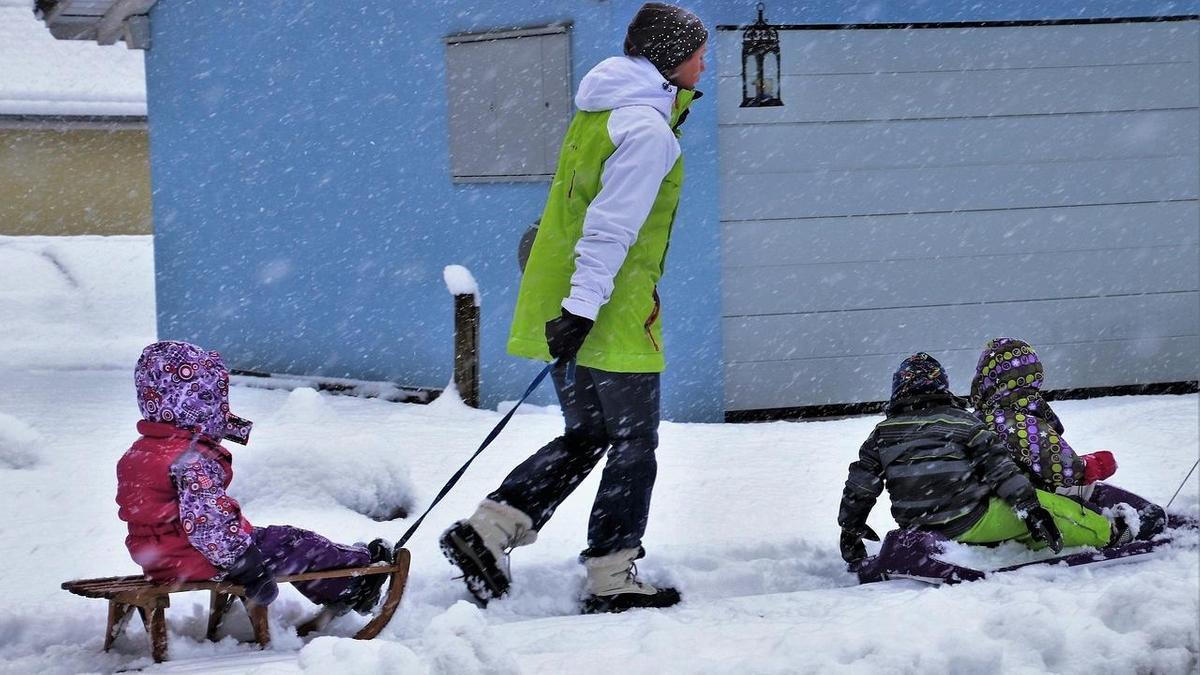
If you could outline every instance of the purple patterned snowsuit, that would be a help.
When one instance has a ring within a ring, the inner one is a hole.
[[[231,414],[228,405],[229,374],[218,353],[181,342],[159,342],[145,348],[134,372],[139,405],[144,419],[137,424],[141,436],[120,460],[117,466],[119,517],[130,526],[126,543],[132,556],[152,581],[219,579],[251,547],[258,547],[272,576],[370,564],[370,555],[364,546],[341,546],[315,533],[290,526],[253,527],[241,514],[239,503],[225,492],[232,479],[232,456],[219,442],[223,438],[246,444],[252,424]],[[351,591],[352,579],[335,579],[295,584],[314,603],[325,604],[340,601]]]
[[[990,426],[1005,442],[1014,461],[1022,467],[1037,488],[1067,494],[1073,493],[1068,488],[1086,486],[1087,492],[1076,495],[1101,508],[1108,508],[1124,503],[1138,511],[1139,525],[1135,537],[1146,540],[1162,531],[1168,525],[1165,509],[1144,498],[1108,483],[1096,482],[1085,484],[1085,462],[1062,437],[1064,425],[1042,396],[1040,389],[1044,379],[1042,362],[1030,344],[1017,338],[999,337],[989,341],[981,354],[971,388],[971,402],[977,417]]]
[[[1084,480],[1084,463],[1062,436],[1064,428],[1058,417],[1043,398],[1040,389],[1043,379],[1043,365],[1031,345],[1017,338],[999,337],[989,341],[981,354],[971,388],[971,404],[979,417],[993,429],[1007,445],[1013,458],[1030,476],[1036,487],[1049,491],[1082,484]]]

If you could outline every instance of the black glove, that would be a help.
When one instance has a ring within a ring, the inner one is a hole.
[[[273,576],[257,546],[251,544],[233,564],[226,573],[225,580],[243,586],[246,592],[246,598],[255,604],[265,606],[274,601],[278,594],[278,588]]]
[[[592,320],[574,315],[563,308],[560,317],[548,321],[545,326],[545,333],[549,350],[551,356],[560,361],[570,360],[576,355],[594,324]]]
[[[852,564],[863,559],[867,556],[864,544],[861,542],[864,538],[874,541],[879,541],[879,536],[868,526],[864,525],[859,529],[849,529],[843,528],[840,539],[841,555],[846,562]]]
[[[1044,543],[1056,554],[1062,551],[1063,545],[1062,536],[1050,513],[1043,507],[1038,505],[1025,508],[1025,514],[1022,518],[1033,540]]]

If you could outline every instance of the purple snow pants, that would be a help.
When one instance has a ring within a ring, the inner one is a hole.
[[[337,544],[316,533],[291,526],[254,527],[252,536],[273,575],[279,576],[346,567],[364,566],[370,563],[370,555],[365,546],[349,546]],[[354,581],[351,577],[294,583],[295,587],[307,598],[315,604],[329,604],[338,600]]]

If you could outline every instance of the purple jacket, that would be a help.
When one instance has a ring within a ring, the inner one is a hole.
[[[1070,487],[1084,483],[1084,463],[1062,436],[1064,429],[1060,420],[1044,399],[1040,390],[1044,377],[1043,365],[1031,345],[1019,339],[1001,337],[990,340],[981,354],[972,383],[970,399],[977,416],[998,434],[1007,446],[1014,461],[1029,474],[1036,487],[1050,491],[1060,487]]]

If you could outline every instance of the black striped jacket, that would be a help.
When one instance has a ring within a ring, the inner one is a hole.
[[[839,526],[854,531],[861,531],[873,506],[885,487],[891,499],[893,517],[901,527],[924,526],[937,529],[952,537],[965,532],[985,514],[990,496],[999,496],[1018,509],[1027,509],[1037,505],[1034,488],[1010,457],[997,435],[966,410],[950,404],[942,397],[931,407],[908,407],[897,410],[877,426],[860,449],[858,460],[850,464],[838,518]]]

